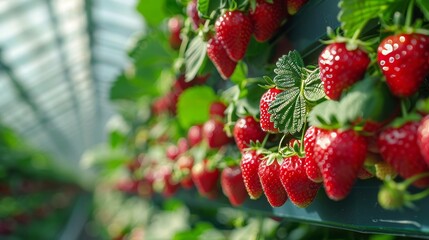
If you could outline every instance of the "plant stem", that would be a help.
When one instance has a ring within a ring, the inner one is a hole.
[[[307,125],[307,121],[305,120],[304,122],[303,131],[301,135],[300,144],[300,154],[304,153],[304,138],[306,130]]]
[[[267,133],[262,143],[262,146],[260,147],[265,148],[266,143],[270,135],[270,133]]]
[[[411,201],[416,201],[424,198],[428,196],[429,194],[429,188],[425,190],[415,194],[411,194],[407,196],[407,199]]]
[[[413,176],[407,179],[401,183],[400,182],[400,187],[401,189],[405,189],[410,185],[418,180],[423,179],[421,178],[429,177],[429,172],[423,172],[425,173],[421,173]]]
[[[405,101],[404,99],[401,99],[401,112],[403,117],[407,116],[408,114],[408,113]]]
[[[278,146],[278,150],[280,150],[284,140],[286,136],[286,134],[283,134],[283,135],[280,141]]]
[[[414,0],[411,0],[408,6],[406,14],[405,27],[408,28],[410,27],[412,19],[414,6]]]

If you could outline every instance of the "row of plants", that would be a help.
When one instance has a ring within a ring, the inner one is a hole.
[[[331,200],[340,201],[348,197],[358,179],[378,178],[383,182],[378,195],[378,204],[386,209],[392,210],[411,205],[429,194],[428,105],[429,41],[427,24],[429,19],[428,2],[416,0],[345,0],[339,1],[339,28],[329,29],[321,41],[322,49],[316,58],[301,57],[308,54],[291,49],[294,43],[283,45],[288,38],[284,33],[300,7],[305,10],[305,1],[223,0],[209,0],[183,1],[139,2],[138,8],[147,22],[146,32],[136,38],[129,54],[132,64],[117,79],[111,88],[110,97],[124,120],[122,127],[110,132],[110,150],[129,160],[92,161],[93,166],[99,164],[124,168],[120,177],[111,183],[115,189],[148,197],[157,192],[168,198],[174,196],[180,188],[197,190],[201,196],[212,200],[224,194],[235,207],[250,199],[265,197],[271,206],[278,207],[289,201],[301,208],[309,206],[322,189]]]
[[[35,238],[45,239],[54,238],[62,231],[64,226],[67,222],[70,214],[71,208],[78,194],[82,192],[78,179],[72,173],[56,163],[45,153],[30,147],[23,138],[18,136],[13,130],[3,125],[0,125],[0,234],[0,238],[6,237],[10,239]]]

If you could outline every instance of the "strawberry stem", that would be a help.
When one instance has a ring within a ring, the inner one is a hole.
[[[417,174],[409,178],[402,182],[403,183],[398,184],[398,187],[401,189],[405,189],[412,184],[417,181],[423,178],[428,177],[429,177],[429,172],[425,172],[423,173]]]
[[[266,136],[265,136],[261,146],[263,148],[265,148],[265,146],[267,142],[270,135],[270,133],[267,133]]]
[[[230,1],[230,6],[229,11],[233,11],[237,9],[237,4],[235,0],[230,0],[229,3]]]
[[[278,152],[282,147],[283,142],[286,137],[286,133],[285,135],[284,133],[279,143],[278,148]]]
[[[410,28],[413,14],[414,4],[414,0],[411,0],[408,6],[406,14],[405,26],[407,29]]]
[[[403,117],[407,116],[408,114],[406,103],[404,99],[401,99],[401,112]]]
[[[429,194],[429,188],[425,190],[415,194],[410,194],[406,196],[406,199],[410,201],[416,201],[424,198],[428,196]]]
[[[300,146],[300,154],[301,154],[305,155],[304,150],[304,138],[306,130],[307,125],[307,121],[304,121],[303,131],[301,135],[300,142],[301,143]]]

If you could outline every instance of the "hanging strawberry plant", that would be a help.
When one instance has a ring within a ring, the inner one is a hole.
[[[131,192],[139,193],[144,185],[146,195],[151,196],[154,191],[169,197],[174,196],[181,184],[188,190],[194,184],[200,195],[209,199],[218,199],[223,193],[234,206],[246,204],[246,197],[280,207],[291,201],[298,208],[310,207],[325,196],[333,202],[347,201],[361,179],[379,178],[371,181],[372,189],[379,189],[378,204],[384,209],[397,209],[412,205],[429,194],[428,190],[429,169],[427,116],[428,112],[429,37],[429,4],[422,0],[347,0],[339,1],[338,26],[328,26],[327,34],[317,39],[300,52],[293,49],[294,42],[299,45],[299,36],[288,37],[288,32],[305,16],[299,12],[316,7],[315,3],[303,1],[257,0],[200,0],[196,1],[161,1],[154,4],[141,0],[138,8],[148,24],[148,28],[129,53],[132,63],[115,82],[111,90],[111,100],[116,103],[131,127],[122,146],[135,157],[129,164],[129,177],[136,185]],[[128,101],[137,106],[135,113],[130,115]],[[138,114],[142,110],[151,114]],[[375,194],[371,201],[377,203]],[[321,21],[313,17],[310,21]]]

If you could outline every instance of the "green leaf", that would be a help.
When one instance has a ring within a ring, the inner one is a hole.
[[[199,71],[203,63],[206,56],[207,46],[206,42],[203,40],[202,36],[198,35],[192,39],[185,53],[186,76],[186,80],[189,81],[195,78],[195,77]]]
[[[163,7],[163,11],[167,14],[165,15],[172,16],[179,15],[183,14],[183,9],[185,5],[186,7],[187,2],[186,1],[168,0],[164,0],[165,2]]]
[[[246,80],[247,76],[248,70],[246,63],[244,61],[240,61],[234,71],[230,78],[232,82],[240,86],[243,81]]]
[[[136,100],[142,96],[149,93],[154,94],[155,91],[152,86],[150,87],[145,88],[141,85],[140,84],[139,80],[135,78],[129,78],[123,74],[117,77],[117,78],[112,85],[111,89],[110,90],[110,100],[126,99],[129,100]]]
[[[286,55],[282,56],[276,63],[277,68],[274,69],[274,71],[277,75],[275,76],[274,81],[277,87],[285,89],[291,88],[295,86],[300,86],[304,65],[303,60],[298,51],[291,51]]]
[[[274,126],[282,132],[287,133],[294,134],[301,131],[304,125],[305,120],[306,116],[306,104],[305,100],[301,94],[299,88],[293,87],[277,95],[275,100],[270,104],[269,111],[272,114],[270,119],[274,122]]]
[[[275,100],[270,104],[269,111],[272,114],[271,119],[279,130],[284,133],[296,134],[302,131],[308,111],[314,103],[324,98],[324,93],[322,84],[319,75],[319,69],[312,70],[306,69],[302,58],[297,51],[292,51],[279,59],[276,64],[277,68],[273,69],[276,74],[273,81],[278,88],[285,89],[284,92],[277,95]]]
[[[330,100],[323,102],[314,107],[310,112],[308,118],[308,120],[311,126],[314,126],[325,129],[334,129],[339,128],[338,123],[338,119],[335,117],[338,111],[339,107],[340,107],[339,102],[331,100]]]
[[[164,10],[164,0],[159,0],[155,1],[151,0],[139,0],[136,7],[138,12],[143,16],[148,24],[152,26],[156,26],[160,24],[164,19],[166,16]]]
[[[347,37],[352,37],[357,30],[362,30],[369,21],[378,17],[387,18],[393,17],[390,14],[397,10],[404,10],[398,6],[408,1],[398,0],[343,0],[338,4],[341,9],[338,18],[341,23],[341,27],[344,31],[344,35]]]
[[[319,72],[319,68],[318,68],[310,73],[309,73],[304,81],[305,81],[304,91],[304,95],[305,99],[311,102],[316,102],[320,100],[325,97],[325,95],[322,82],[321,83]]]
[[[262,96],[266,90],[260,87],[259,88],[258,82],[251,82],[253,83],[248,83],[241,91],[239,100],[236,102],[237,108],[237,114],[240,115],[245,115],[249,114],[255,117],[258,117],[259,113],[259,103]]]
[[[197,9],[200,14],[205,18],[209,18],[211,13],[216,10],[225,6],[225,0],[198,0],[197,5]]]
[[[209,119],[209,108],[211,103],[215,101],[217,97],[213,89],[207,86],[196,86],[186,89],[180,96],[178,101],[177,110],[177,117],[179,122],[184,129],[186,129],[194,125],[203,123]]]
[[[428,19],[429,21],[429,1],[425,0],[417,0],[416,2],[421,11],[424,15],[427,21]]]
[[[117,77],[110,90],[110,99],[115,100],[120,99],[135,100],[144,95],[155,96],[162,94],[166,86],[169,86],[168,81],[172,79],[171,71],[171,67],[175,58],[175,54],[164,44],[167,41],[163,41],[163,34],[160,32],[153,32],[152,34],[142,37],[136,43],[134,48],[129,51],[129,55],[134,63],[135,70],[125,73],[123,73]]]

